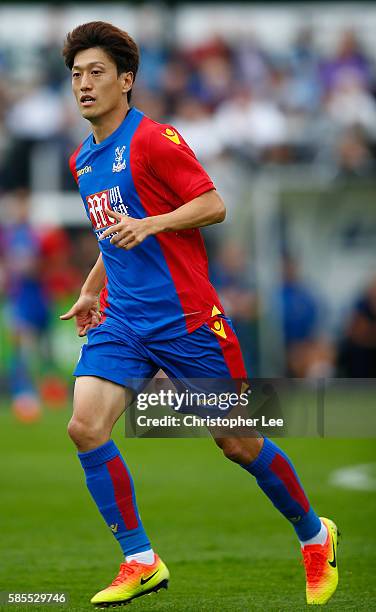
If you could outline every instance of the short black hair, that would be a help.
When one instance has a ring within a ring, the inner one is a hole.
[[[113,60],[116,65],[118,75],[127,72],[132,72],[134,81],[135,80],[139,64],[139,50],[133,38],[126,32],[109,23],[101,21],[92,21],[78,26],[67,34],[64,46],[62,52],[66,66],[71,70],[74,64],[74,59],[77,53],[90,48],[99,47]],[[128,103],[130,101],[132,89],[127,92]]]

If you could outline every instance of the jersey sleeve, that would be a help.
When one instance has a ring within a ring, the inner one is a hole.
[[[78,184],[77,163],[77,158],[79,154],[82,147],[82,143],[81,143],[70,157],[69,160],[69,167],[76,184]]]
[[[158,124],[158,127],[153,129],[150,135],[148,146],[148,157],[150,169],[158,179],[174,192],[183,203],[187,203],[202,194],[215,188],[214,184],[206,172],[198,161],[195,155],[179,133],[173,127]]]

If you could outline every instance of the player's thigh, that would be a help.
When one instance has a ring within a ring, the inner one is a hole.
[[[125,387],[104,379],[93,376],[81,376],[76,379],[74,391],[73,411],[72,420],[81,424],[89,429],[96,429],[105,432],[111,431],[114,425],[131,401],[132,396],[132,392]]]
[[[70,434],[75,440],[85,429],[92,432],[92,437],[100,438],[100,431],[104,431],[106,436],[129,402],[131,394],[128,388],[137,389],[142,380],[150,378],[154,375],[158,367],[153,363],[140,342],[125,328],[120,330],[108,320],[94,329],[89,331],[87,344],[83,345],[79,361],[73,374],[77,377],[75,388],[73,417],[70,427]],[[82,434],[79,438],[86,437]]]

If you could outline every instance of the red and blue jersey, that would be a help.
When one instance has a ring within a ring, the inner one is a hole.
[[[86,212],[99,243],[107,276],[106,287],[101,296],[102,312],[115,324],[125,324],[142,338],[173,338],[192,332],[211,317],[214,305],[222,314],[223,310],[216,293],[208,278],[208,266],[205,248],[199,228],[163,233],[147,238],[139,245],[127,251],[110,244],[110,238],[99,240],[103,232],[114,222],[105,213],[106,208],[136,218],[141,218],[168,213],[208,191],[214,189],[213,183],[181,136],[172,126],[156,123],[133,107],[122,123],[108,138],[96,145],[92,134],[80,145],[70,159],[70,167],[79,188]]]

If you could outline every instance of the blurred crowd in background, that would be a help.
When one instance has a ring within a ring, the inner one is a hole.
[[[180,129],[203,162],[230,152],[238,156],[254,170],[264,164],[313,164],[334,176],[338,174],[366,176],[374,171],[376,131],[376,90],[374,61],[353,29],[343,31],[338,38],[334,53],[326,55],[315,44],[314,32],[309,28],[297,31],[289,47],[277,53],[264,47],[250,27],[250,32],[230,41],[217,34],[196,46],[180,46],[178,41],[163,36],[138,39],[142,59],[133,102],[155,120],[171,122]],[[27,58],[27,69],[22,63],[25,59],[16,46],[3,48],[0,41],[0,100],[1,176],[4,187],[9,189],[30,184],[30,164],[33,146],[42,142],[58,141],[61,149],[63,167],[67,155],[80,137],[86,134],[87,129],[75,110],[70,92],[69,75],[61,59],[62,34],[57,35],[56,26],[38,47],[34,46]],[[63,173],[61,185],[64,190],[72,188],[68,175]]]
[[[329,181],[373,181],[376,157],[376,81],[375,58],[358,32],[348,27],[338,35],[331,52],[321,50],[316,41],[316,32],[308,25],[297,28],[287,46],[278,52],[261,42],[251,24],[237,36],[227,37],[217,32],[193,45],[173,36],[171,27],[160,30],[146,27],[136,37],[142,55],[132,103],[157,121],[172,123],[181,132],[211,174],[226,194],[235,185],[227,205],[236,212],[236,206],[244,206],[244,190],[260,172],[287,172],[290,167],[308,169]],[[55,401],[64,401],[51,340],[58,309],[76,295],[97,254],[97,246],[87,227],[70,224],[48,227],[31,222],[30,203],[33,191],[52,188],[64,193],[76,190],[68,169],[67,159],[89,128],[79,116],[70,93],[70,76],[60,56],[64,32],[59,28],[61,8],[53,16],[48,34],[26,51],[16,36],[13,43],[0,43],[0,293],[3,306],[1,337],[3,347],[0,371],[14,397],[21,392],[33,399],[33,362],[40,360],[44,374],[50,374],[47,393]],[[310,284],[299,267],[299,256],[285,244],[280,246],[281,276],[267,307],[261,301],[248,245],[240,244],[232,233],[210,231],[207,236],[212,280],[238,332],[251,375],[268,374],[259,368],[259,321],[266,311],[273,318],[273,306],[280,311],[284,348],[284,364],[280,374],[296,377],[335,376],[376,377],[376,280],[371,278],[347,307],[333,334],[323,334],[320,322],[326,311],[325,297]],[[53,171],[38,172],[44,150],[56,160]]]

